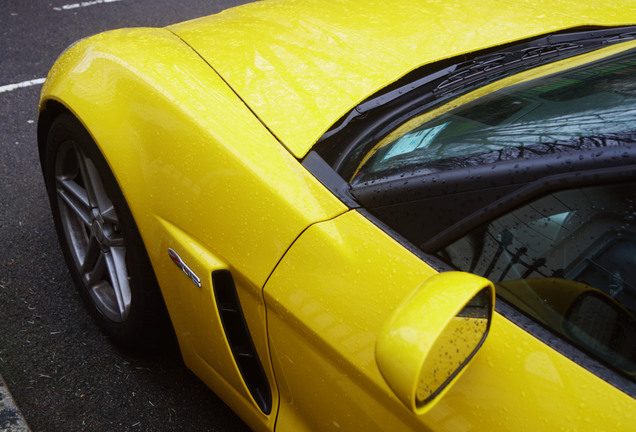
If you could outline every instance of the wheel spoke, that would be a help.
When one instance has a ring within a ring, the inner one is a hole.
[[[99,244],[95,237],[91,235],[88,245],[87,249],[80,266],[80,274],[87,276],[91,274],[94,274],[100,258],[101,253]]]
[[[87,287],[90,289],[102,282],[107,273],[107,269],[106,260],[104,254],[98,248],[97,254],[93,268],[85,273],[84,272]]]
[[[91,222],[90,204],[85,190],[71,179],[57,178],[57,194],[61,199],[71,213],[79,217],[86,226],[90,226]]]
[[[130,307],[131,295],[128,276],[128,272],[125,260],[125,247],[112,247],[109,251],[105,253],[106,263],[110,277],[111,284],[121,318],[124,319],[127,315]]]
[[[112,202],[109,197],[103,184],[98,171],[91,160],[78,151],[78,162],[82,177],[84,181],[87,196],[90,203],[91,207],[96,208],[103,217],[105,221],[116,224],[117,220]]]

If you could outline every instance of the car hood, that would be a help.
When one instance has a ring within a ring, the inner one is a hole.
[[[636,0],[597,2],[574,0],[511,0],[447,1],[431,0],[407,1],[297,0],[277,0],[247,4],[215,15],[167,27],[195,50],[210,64],[282,143],[297,157],[302,158],[323,133],[341,117],[367,97],[411,71],[425,64],[469,52],[564,29],[592,25],[620,25],[636,23]]]

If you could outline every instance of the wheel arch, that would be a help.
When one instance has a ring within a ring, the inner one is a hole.
[[[223,206],[242,212],[243,219],[274,212],[267,220],[273,225],[266,237],[275,236],[276,251],[263,250],[264,259],[255,259],[247,277],[261,287],[280,257],[300,232],[313,222],[330,218],[347,208],[299,164],[297,159],[285,149],[214,70],[195,51],[167,29],[139,28],[109,31],[80,41],[62,54],[51,70],[42,90],[38,131],[39,148],[45,145],[47,132],[53,118],[65,111],[72,113],[85,127],[109,164],[138,223],[144,241],[153,235],[144,233],[147,220],[159,216],[183,230],[182,212],[212,210],[221,202]],[[253,230],[238,225],[236,218],[215,212],[201,232],[215,221],[238,242],[227,242],[228,249],[238,249],[238,243],[255,244]],[[199,198],[200,202],[169,204],[160,200],[166,197],[177,199]],[[260,198],[272,194],[270,202],[263,200],[245,205],[246,197]],[[281,237],[280,219],[286,220],[285,236]],[[294,223],[283,213],[293,208]],[[242,240],[249,232],[249,240]]]
[[[319,220],[329,219],[346,210],[345,206],[312,176],[276,139],[207,63],[177,37],[166,29],[123,29],[102,34],[79,42],[63,54],[53,67],[42,90],[38,131],[39,146],[43,149],[52,119],[64,111],[73,114],[89,133],[111,168],[133,215],[155,271],[187,365],[236,409],[251,414],[250,426],[275,421],[275,412],[265,418],[261,410],[244,401],[250,398],[235,367],[230,364],[218,368],[203,357],[212,337],[219,332],[206,304],[196,300],[207,294],[211,284],[211,270],[227,269],[232,271],[250,332],[270,383],[275,386],[270,364],[262,290],[265,281],[288,247],[306,227]],[[197,287],[171,260],[168,253],[170,247],[175,249],[201,279],[204,288]],[[273,407],[277,406],[277,392],[273,386]],[[258,227],[250,226],[250,221],[258,222]]]

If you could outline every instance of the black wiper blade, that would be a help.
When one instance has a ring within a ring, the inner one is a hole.
[[[456,90],[479,77],[490,75],[492,81],[497,80],[499,76],[534,67],[541,63],[584,53],[600,48],[604,45],[614,44],[636,39],[636,25],[627,27],[608,28],[553,34],[541,37],[523,43],[512,43],[483,55],[478,55],[467,60],[465,55],[458,57],[464,60],[450,65],[364,101],[347,114],[338,124],[324,134],[317,142],[322,142],[339,133],[354,121],[363,118],[370,112],[418,90],[427,89],[431,94],[440,95]]]
[[[433,91],[438,92],[454,84],[485,74],[496,74],[497,68],[503,73],[509,73],[517,69],[526,69],[551,60],[555,60],[589,52],[600,48],[604,45],[614,44],[636,39],[636,26],[616,28],[601,29],[554,34],[536,39],[523,44],[517,44],[509,50],[496,52],[476,57],[466,62],[457,65],[456,70],[444,81],[437,86]]]
[[[565,43],[575,43],[589,45],[622,42],[634,39],[636,38],[636,26],[628,26],[626,27],[614,27],[575,32],[567,32],[550,35],[546,37],[549,44],[554,45]]]

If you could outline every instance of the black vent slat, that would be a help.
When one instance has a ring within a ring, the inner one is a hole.
[[[217,270],[212,273],[213,288],[217,306],[222,325],[236,364],[247,387],[258,406],[266,414],[270,414],[272,406],[272,395],[268,381],[250,335],[249,329],[245,320],[233,279],[230,270]]]

